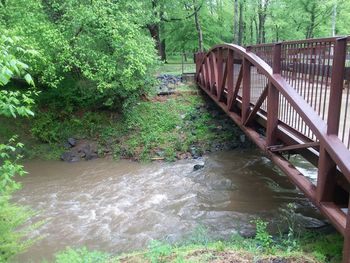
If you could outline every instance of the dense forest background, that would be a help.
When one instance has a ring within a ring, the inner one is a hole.
[[[293,39],[299,39],[347,34],[350,18],[350,2],[343,0],[212,0],[168,1],[170,0],[127,1],[64,0],[0,0],[0,30],[2,34],[13,39],[15,52],[22,61],[30,65],[30,71],[37,85],[46,88],[61,88],[59,92],[53,92],[41,98],[46,102],[54,103],[56,107],[69,109],[75,105],[86,107],[107,106],[119,106],[143,93],[145,88],[152,80],[150,73],[158,63],[157,54],[166,62],[166,55],[176,52],[193,52],[206,49],[217,43],[230,42],[244,45]],[[52,102],[50,95],[63,98]]]

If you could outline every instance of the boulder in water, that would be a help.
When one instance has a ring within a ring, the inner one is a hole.
[[[204,168],[204,163],[200,164],[198,164],[194,165],[193,170],[196,171],[200,169]]]

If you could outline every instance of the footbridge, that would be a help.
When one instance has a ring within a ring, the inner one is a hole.
[[[216,45],[208,51],[196,53],[196,84],[208,94],[266,155],[271,159],[329,220],[344,237],[343,262],[350,263],[350,213],[349,209],[350,177],[350,37],[328,38],[265,44],[243,47],[231,44]],[[295,167],[287,157],[291,154],[298,154],[317,169],[317,179],[312,180]]]

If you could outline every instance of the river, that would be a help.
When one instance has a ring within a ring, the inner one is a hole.
[[[305,222],[314,222],[307,217],[319,217],[317,213],[305,198],[272,163],[257,150],[249,149],[214,153],[199,160],[183,160],[172,163],[154,162],[145,164],[124,160],[97,159],[88,162],[68,163],[57,161],[27,161],[24,166],[30,174],[20,179],[24,187],[14,195],[14,201],[38,211],[38,215],[32,218],[31,222],[45,221],[44,225],[32,233],[32,237],[42,238],[27,251],[16,259],[21,262],[33,261],[37,262],[43,259],[51,260],[54,253],[68,246],[73,247],[85,246],[89,248],[114,253],[124,252],[145,248],[152,239],[170,242],[180,242],[194,236],[199,227],[207,229],[208,235],[215,239],[226,239],[240,231],[253,228],[252,219],[259,217],[276,224],[281,214],[280,209],[286,207],[289,202],[296,202],[301,218],[306,218]],[[193,165],[205,162],[204,168],[194,171]]]

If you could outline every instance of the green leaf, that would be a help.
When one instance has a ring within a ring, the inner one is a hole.
[[[35,86],[34,82],[31,76],[30,74],[29,76],[28,72],[24,77],[24,78],[29,85]]]

